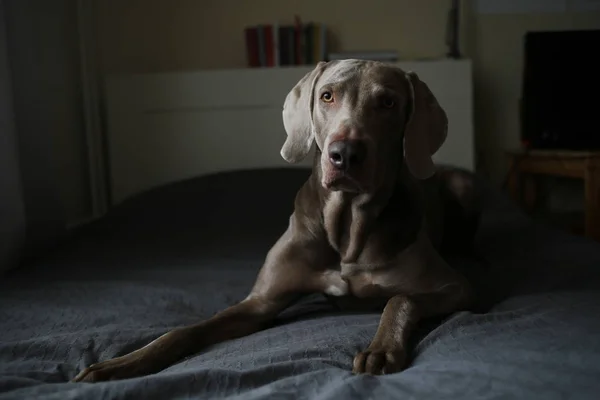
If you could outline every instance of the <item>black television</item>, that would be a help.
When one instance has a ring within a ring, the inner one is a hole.
[[[571,30],[569,31],[537,31],[527,32],[524,39],[524,60],[521,97],[521,130],[520,135],[523,147],[531,149],[600,150],[600,57],[600,30]]]

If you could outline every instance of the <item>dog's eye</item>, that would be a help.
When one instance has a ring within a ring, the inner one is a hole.
[[[394,99],[390,98],[383,98],[382,103],[383,107],[388,108],[393,108],[395,105],[395,103]]]
[[[328,103],[333,101],[333,95],[331,92],[327,91],[323,93],[322,92],[321,98],[324,102],[328,102]]]

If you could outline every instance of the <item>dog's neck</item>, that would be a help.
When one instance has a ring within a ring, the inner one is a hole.
[[[389,213],[406,215],[411,220],[409,225],[415,225],[413,230],[405,226],[402,231],[410,234],[406,238],[400,238],[398,245],[402,247],[402,242],[410,243],[418,228],[418,222],[421,212],[417,204],[413,204],[409,200],[415,198],[408,193],[413,192],[415,183],[407,173],[405,166],[399,166],[394,175],[385,180],[386,184],[371,193],[354,193],[327,190],[319,185],[323,225],[331,245],[340,255],[341,263],[356,263],[360,256],[370,236],[379,229],[390,229],[385,215]]]

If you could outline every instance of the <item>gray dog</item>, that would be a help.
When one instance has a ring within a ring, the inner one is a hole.
[[[298,191],[287,229],[268,253],[251,292],[244,300],[199,323],[172,330],[146,346],[123,356],[92,365],[76,376],[73,380],[91,382],[126,378],[154,373],[210,345],[253,333],[269,325],[280,312],[301,296],[312,293],[324,293],[345,309],[383,309],[379,327],[370,345],[354,357],[353,373],[387,374],[402,370],[407,364],[407,342],[417,324],[424,318],[446,315],[467,307],[472,302],[472,290],[465,277],[447,263],[441,255],[445,250],[457,252],[469,249],[477,224],[478,217],[469,175],[449,169],[435,168],[431,157],[444,143],[447,133],[447,117],[426,84],[414,73],[404,71],[392,65],[372,61],[344,60],[319,64],[298,82],[285,99],[283,121],[287,136],[280,155],[291,164],[301,161],[317,145],[312,174]]]

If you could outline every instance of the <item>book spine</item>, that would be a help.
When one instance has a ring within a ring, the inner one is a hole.
[[[296,49],[295,27],[293,26],[287,26],[287,43],[288,61],[289,65],[296,65],[296,58],[295,47]]]
[[[279,37],[278,48],[280,63],[281,66],[285,66],[289,65],[289,60],[287,48],[287,28],[284,26],[279,26]]]
[[[259,67],[260,65],[258,54],[258,40],[257,31],[255,27],[246,27],[244,31],[245,35],[245,39],[247,56],[247,65],[252,68]]]
[[[273,25],[264,25],[263,30],[264,28],[264,35],[265,57],[265,66],[270,67],[274,67],[275,65],[274,38],[273,31]]]
[[[320,60],[323,61],[327,61],[328,57],[327,38],[327,25],[323,24],[321,27],[319,41],[320,39]]]
[[[314,63],[313,58],[314,60],[313,53],[313,23],[309,23],[304,26],[304,41],[305,45],[304,52],[304,59],[306,64],[311,65]]]
[[[265,37],[265,31],[263,26],[261,25],[260,25],[255,28],[257,29],[259,57],[259,65],[262,67],[266,66],[266,58]]]
[[[273,42],[274,62],[274,66],[280,66],[280,57],[279,44],[280,40],[279,35],[279,24],[274,22],[272,30],[273,34]]]
[[[319,23],[315,23],[313,27],[313,63],[317,63],[321,61],[320,54],[321,56],[321,52],[320,45],[321,47],[320,35],[321,27]]]

